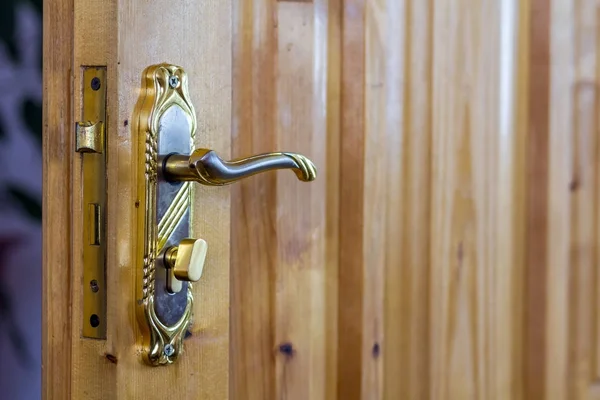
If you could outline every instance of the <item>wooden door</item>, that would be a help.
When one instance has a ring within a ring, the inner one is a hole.
[[[45,3],[44,230],[44,393],[46,398],[148,398],[225,399],[600,399],[600,347],[598,307],[599,216],[598,63],[598,7],[595,0],[461,0],[288,0],[116,1],[62,0]],[[304,185],[282,172],[259,175],[227,188],[198,188],[194,230],[210,243],[209,268],[196,290],[196,321],[183,358],[174,366],[154,368],[142,364],[133,304],[134,276],[131,245],[135,179],[131,172],[135,139],[130,123],[143,68],[165,61],[186,68],[199,126],[196,143],[235,157],[282,150],[304,153],[317,164],[318,180]],[[73,150],[73,125],[80,112],[81,65],[107,65],[108,81],[108,339],[99,341],[80,338],[81,254],[80,160]]]
[[[193,221],[194,235],[205,239],[211,246],[202,283],[195,284],[195,322],[185,345],[185,356],[177,364],[167,367],[150,367],[144,364],[140,345],[140,329],[135,316],[136,286],[135,251],[137,244],[136,208],[140,206],[137,189],[137,132],[133,127],[134,108],[140,95],[143,70],[148,66],[166,62],[184,67],[188,74],[191,100],[195,106],[202,146],[216,150],[226,159],[230,156],[231,130],[231,2],[216,0],[199,2],[191,1],[84,1],[62,0],[45,3],[44,17],[45,41],[44,66],[45,100],[44,289],[44,397],[50,399],[144,399],[179,398],[183,399],[226,398],[229,384],[229,290],[230,194],[227,188],[195,188],[202,203],[196,205]],[[81,114],[82,75],[83,66],[107,66],[107,226],[106,280],[107,284],[107,334],[104,340],[82,338],[82,292],[90,286],[82,280],[82,203],[81,154],[75,153],[74,126]]]

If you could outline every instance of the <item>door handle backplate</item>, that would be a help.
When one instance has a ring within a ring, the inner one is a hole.
[[[136,259],[137,281],[137,314],[143,337],[144,359],[149,365],[163,365],[173,363],[183,351],[183,340],[192,322],[193,299],[191,282],[177,281],[172,268],[167,268],[163,255],[167,249],[171,249],[190,236],[190,206],[193,195],[190,182],[169,182],[161,178],[161,167],[158,154],[185,153],[193,152],[196,127],[195,112],[187,90],[187,75],[183,69],[173,65],[163,64],[148,67],[144,72],[141,94],[134,115],[134,131],[138,136],[138,149],[137,195],[135,205],[137,213],[137,235]]]
[[[209,149],[194,149],[196,122],[195,112],[188,93],[188,78],[183,69],[174,65],[163,64],[148,67],[144,72],[141,94],[136,107],[133,127],[138,136],[137,193],[135,206],[137,210],[137,245],[136,249],[137,291],[137,314],[143,337],[144,359],[149,365],[167,365],[173,363],[183,352],[183,340],[192,322],[193,308],[192,282],[199,280],[203,270],[208,245],[204,240],[189,238],[193,182],[211,186],[227,185],[262,172],[284,169],[292,170],[300,181],[310,182],[316,178],[316,166],[304,155],[288,152],[274,152],[226,161]]]

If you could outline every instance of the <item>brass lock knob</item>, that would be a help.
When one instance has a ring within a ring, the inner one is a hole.
[[[195,282],[201,278],[207,252],[207,242],[202,239],[183,239],[178,246],[173,246],[166,249],[164,253],[164,264],[168,271],[167,280],[167,290],[172,293],[178,293],[182,288],[182,281]]]
[[[214,186],[220,186],[229,184],[241,179],[263,172],[281,169],[290,169],[295,173],[299,180],[308,182],[316,179],[316,167],[308,158],[300,154],[283,152],[262,154],[230,161],[223,161],[213,150],[203,149],[197,149],[190,156],[178,154],[172,154],[165,157],[163,161],[163,176],[170,181],[195,181],[205,185]]]

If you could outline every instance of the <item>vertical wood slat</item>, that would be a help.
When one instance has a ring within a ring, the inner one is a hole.
[[[595,249],[598,243],[597,208],[600,203],[598,196],[598,169],[599,165],[597,112],[598,108],[597,96],[598,88],[598,53],[597,49],[598,21],[598,3],[593,1],[577,2],[573,15],[573,23],[577,28],[574,37],[574,84],[572,85],[573,97],[572,154],[562,153],[567,157],[571,156],[573,160],[571,180],[569,186],[571,201],[570,215],[572,219],[570,247],[569,251],[571,267],[570,292],[569,299],[571,303],[569,338],[572,342],[568,363],[570,383],[568,387],[568,396],[577,399],[587,399],[589,395],[590,386],[594,384],[594,349],[597,344],[593,342],[593,329],[598,317],[598,311],[594,308],[593,293],[597,290],[593,275],[598,263]]]
[[[384,398],[426,398],[429,387],[429,340],[428,336],[429,292],[428,288],[429,264],[429,225],[430,171],[431,109],[428,105],[431,97],[431,2],[406,2],[387,2],[388,30],[386,37],[398,45],[387,47],[386,90],[387,100],[385,129],[387,133],[387,169],[386,178],[388,187],[386,210],[387,216],[386,233],[385,286],[384,389]]]
[[[326,221],[325,216],[326,180],[322,179],[309,184],[298,181],[290,172],[278,172],[277,177],[277,220],[278,264],[274,283],[277,288],[274,299],[276,312],[275,341],[281,349],[275,359],[277,383],[276,398],[324,399],[325,377],[325,271]],[[316,45],[326,46],[326,37],[316,37],[314,8],[312,4],[283,2],[278,4],[277,102],[277,141],[279,149],[290,149],[309,155],[317,165],[326,166],[325,105],[322,101],[326,82],[323,78],[316,82],[315,78],[326,71],[326,59],[318,58]],[[281,351],[283,346],[289,346],[289,351]]]
[[[274,174],[262,174],[238,183],[232,187],[231,298],[231,350],[230,355],[232,380],[230,384],[232,398],[264,399],[275,398],[275,367],[272,354],[277,350],[274,341],[274,307],[272,300],[275,288],[273,284],[278,253],[277,242],[273,240],[276,230],[276,213],[277,209],[275,179]],[[232,151],[234,158],[276,150],[275,124],[276,42],[275,4],[268,0],[234,2],[233,35],[233,112]]]
[[[461,6],[434,1],[433,97],[431,238],[430,325],[432,381],[430,385],[432,398],[517,398],[521,389],[516,385],[519,361],[515,346],[520,334],[519,289],[523,270],[522,245],[517,241],[522,205],[518,182],[520,159],[523,153],[515,105],[519,72],[517,60],[519,18],[517,2],[480,3]]]
[[[328,291],[325,317],[336,307],[338,318],[334,325],[338,342],[327,350],[326,360],[337,359],[337,365],[330,369],[337,377],[336,398],[382,398],[386,396],[489,395],[518,397],[520,314],[520,288],[523,269],[523,248],[515,238],[522,234],[518,222],[523,213],[521,172],[525,143],[518,135],[524,116],[518,94],[525,94],[523,66],[515,60],[521,47],[523,20],[529,15],[513,2],[504,7],[478,4],[474,8],[430,2],[346,1],[341,9],[340,41],[340,108],[339,209],[337,298]],[[233,290],[248,294],[252,285],[264,290],[249,302],[234,301],[233,319],[239,332],[235,343],[264,341],[261,349],[249,344],[237,348],[245,367],[232,365],[243,383],[240,388],[298,396],[309,393],[306,388],[290,391],[298,375],[282,375],[281,346],[301,358],[302,354],[281,333],[290,327],[289,319],[300,311],[286,301],[297,296],[303,281],[295,271],[279,272],[286,260],[268,258],[271,263],[261,280],[234,272],[234,276],[254,279]],[[276,22],[249,17],[239,32],[251,33],[249,20],[273,30],[268,41],[253,50],[271,54],[271,66],[251,67],[258,75],[276,66],[278,73],[259,76],[260,85],[282,85],[287,69],[301,68],[307,60],[272,55],[275,37],[280,40],[304,17],[298,11],[283,22],[281,12],[270,8],[266,15],[280,17]],[[269,136],[281,135],[282,107],[304,98],[300,90],[286,92],[290,97],[272,104],[274,87],[250,95],[241,80],[236,85],[246,109],[266,107],[279,115],[279,128]],[[458,210],[466,211],[453,220],[449,210],[440,219],[435,198],[456,201],[450,194],[464,186],[467,193]],[[447,274],[451,258],[463,258],[469,285],[463,286]],[[271,231],[270,253],[285,254],[282,244],[291,233],[281,233],[281,219]],[[250,57],[238,47],[239,65],[248,80]],[[276,203],[279,209],[290,188],[278,185]],[[466,369],[458,363],[464,353],[471,355],[467,377],[458,376]],[[261,317],[242,316],[258,304],[263,304]],[[442,296],[436,285],[452,290],[452,300]],[[469,230],[466,245],[458,245],[465,225]],[[321,382],[306,371],[296,372],[311,382]],[[474,109],[465,115],[458,109],[465,101]],[[337,166],[331,153],[327,153],[327,169]],[[478,41],[476,32],[493,32],[483,41]],[[443,47],[449,37],[455,44],[452,50]],[[502,82],[489,87],[489,75]],[[246,372],[249,365],[262,367],[261,371]],[[239,144],[249,139],[234,131]],[[457,25],[464,25],[461,31],[443,31]],[[247,227],[236,234],[248,240]],[[314,312],[307,312],[305,320],[312,324]],[[303,299],[312,298],[313,288],[306,290]],[[296,116],[307,112],[297,103]],[[261,208],[261,215],[273,217],[270,211]],[[330,112],[328,126],[337,125]],[[330,89],[328,103],[338,94]],[[248,196],[237,205],[247,207]],[[305,332],[298,325],[289,332]],[[326,199],[328,210],[336,203]],[[330,10],[340,3],[329,1]],[[435,331],[438,326],[451,336]],[[290,10],[300,3],[289,2]],[[284,286],[285,293],[274,292]],[[335,60],[336,52],[327,53]],[[279,276],[287,277],[282,285]]]
[[[336,215],[335,206],[325,200],[332,195],[327,182],[335,186],[336,177],[329,173],[327,154],[334,154],[335,146],[326,133],[329,120],[329,71],[327,54],[329,39],[329,8],[327,3],[255,1],[237,3],[234,20],[234,114],[233,151],[236,158],[263,152],[283,150],[304,153],[315,162],[319,171],[319,180],[309,184],[299,182],[287,171],[255,177],[238,184],[233,193],[232,258],[232,396],[242,398],[324,398],[332,383],[326,380],[333,373],[326,358],[326,343],[332,343],[331,332],[326,331],[327,319],[332,307],[326,307],[327,283],[335,275],[337,266],[327,262],[331,257],[328,247],[331,223],[325,212],[327,207]]]
[[[596,1],[583,0],[573,3],[550,1],[550,41],[551,49],[549,61],[551,68],[549,83],[550,91],[549,101],[548,196],[549,207],[547,217],[548,224],[547,273],[547,311],[545,352],[547,359],[553,359],[544,372],[546,399],[600,399],[597,369],[597,350],[599,345],[597,300],[598,286],[598,248],[600,161],[598,134],[598,100],[599,62],[598,39],[599,7]]]
[[[72,98],[71,94],[73,78],[72,62],[73,52],[73,1],[44,2],[43,19],[44,40],[43,53],[43,192],[43,264],[42,268],[43,280],[42,363],[42,397],[46,399],[68,399],[71,391],[71,293],[70,289],[71,269],[71,248],[66,244],[71,237],[70,200],[71,182],[70,167],[74,143],[71,135],[73,123],[72,114]]]
[[[231,58],[231,3],[218,0],[206,0],[200,8],[194,1],[182,1],[175,5],[167,1],[159,0],[151,2],[137,1],[118,2],[114,20],[117,25],[118,37],[111,82],[118,89],[109,100],[111,132],[108,136],[109,163],[108,168],[108,251],[109,317],[113,323],[108,325],[107,350],[119,360],[111,366],[116,369],[115,398],[162,398],[166,396],[182,398],[227,398],[229,386],[229,279],[230,201],[228,188],[212,188],[195,185],[192,219],[192,235],[206,240],[210,244],[202,279],[194,285],[194,321],[190,337],[185,340],[184,355],[176,364],[165,368],[151,368],[141,363],[137,343],[140,334],[134,312],[135,293],[133,289],[138,266],[133,265],[135,248],[131,244],[131,236],[135,231],[135,211],[137,196],[136,168],[141,168],[136,156],[138,132],[131,118],[139,93],[141,74],[147,66],[163,62],[182,66],[188,74],[189,93],[196,110],[198,125],[195,141],[196,147],[212,148],[225,159],[230,157],[232,63]],[[76,398],[90,397],[81,393]]]
[[[338,301],[338,387],[337,394],[338,398],[353,398],[362,392],[362,381],[364,312],[363,308],[364,288],[363,283],[365,271],[363,269],[364,245],[362,241],[364,210],[364,131],[365,127],[364,82],[366,78],[364,69],[365,45],[364,31],[365,9],[365,2],[358,0],[345,0],[342,12],[341,55],[340,169],[339,242],[339,259],[340,271],[338,275],[339,294]]]
[[[95,379],[91,379],[85,374],[74,375],[72,383],[72,397],[85,396],[89,398],[117,397],[116,382],[117,369],[114,364],[106,361],[104,354],[118,354],[110,344],[115,337],[110,337],[106,340],[91,340],[82,337],[83,324],[88,323],[83,317],[83,290],[89,290],[88,283],[84,281],[83,248],[87,243],[82,236],[83,228],[85,223],[84,212],[73,212],[72,221],[72,244],[73,248],[72,273],[73,285],[71,290],[72,296],[72,322],[71,331],[73,347],[72,354],[72,368],[78,371],[94,372]],[[74,47],[72,56],[74,79],[72,98],[74,102],[74,119],[79,120],[82,113],[82,94],[84,85],[91,84],[83,81],[82,65],[107,66],[106,81],[102,83],[107,89],[107,115],[117,115],[116,105],[117,91],[108,90],[115,87],[115,67],[117,40],[115,28],[117,4],[113,2],[106,2],[76,2],[74,6],[74,23],[73,32],[78,32],[74,37]],[[72,197],[71,202],[72,210],[85,210],[88,205],[83,203],[83,169],[82,155],[78,153],[74,156],[73,165]],[[116,118],[107,121],[108,142],[112,143],[113,138],[111,134],[117,126]],[[113,292],[115,285],[107,284],[107,305],[115,298]],[[115,326],[113,317],[107,309],[107,328]],[[110,262],[111,251],[107,247],[106,268],[114,264]],[[111,211],[107,209],[105,214],[111,216]],[[107,270],[106,275],[109,279],[111,273]],[[104,38],[100,42],[96,38]]]
[[[234,85],[233,152],[238,156],[283,149],[303,152],[316,160],[321,180],[306,188],[284,173],[253,178],[233,188],[231,398],[413,398],[519,398],[523,384],[522,398],[586,398],[597,392],[590,352],[598,348],[591,297],[598,291],[588,247],[597,241],[596,214],[597,149],[594,143],[597,75],[596,10],[592,0],[571,5],[558,0],[491,3],[394,0],[289,2],[256,0],[234,2]],[[64,77],[46,82],[45,119],[46,133],[61,124],[65,141],[71,125],[70,94],[50,110],[49,101],[64,91]],[[60,295],[49,302],[54,320],[45,320],[45,336],[61,348],[61,354],[48,353],[52,360],[71,361],[60,336],[69,320],[69,298]],[[69,185],[62,171],[69,165],[63,149],[51,144],[45,136],[45,200],[52,185]],[[119,330],[107,347],[119,355],[119,380],[137,396],[143,390],[127,384],[131,362],[121,360],[130,332]],[[45,393],[69,394],[69,369],[58,370],[44,359]],[[49,8],[60,22],[52,31],[69,39],[69,7]],[[71,253],[52,253],[52,236],[44,235],[45,258],[68,266]],[[54,205],[44,202],[44,223],[71,229],[66,215],[59,221],[51,215]],[[46,63],[44,75],[65,74],[66,58]],[[69,278],[45,268],[45,298],[53,284]],[[223,324],[223,317],[209,305],[207,326]],[[128,166],[128,152],[112,143],[124,171]],[[201,110],[205,118],[225,112],[212,104]],[[114,308],[112,316],[128,327],[128,316]],[[127,266],[127,255],[113,256],[113,265]],[[124,6],[123,22],[132,20],[135,9]],[[214,134],[212,145],[227,147],[221,136]],[[220,217],[209,221],[214,227],[228,224]],[[128,128],[119,128],[120,139],[128,138]],[[121,82],[135,82],[137,77],[123,75]]]
[[[339,332],[338,322],[339,298],[339,274],[346,273],[339,261],[339,226],[341,215],[339,210],[342,199],[340,193],[340,159],[342,155],[340,151],[341,125],[341,114],[342,18],[343,0],[318,0],[315,4],[316,31],[315,38],[322,41],[323,32],[326,28],[327,40],[327,47],[322,51],[326,54],[327,68],[325,78],[327,82],[325,95],[326,99],[326,132],[317,133],[326,135],[327,145],[326,161],[324,165],[325,170],[321,176],[325,178],[327,187],[326,202],[326,276],[326,381],[325,399],[337,399],[338,381],[338,370],[337,366],[339,350],[338,338]]]
[[[569,185],[572,175],[572,157],[565,154],[572,155],[572,142],[567,131],[572,133],[573,123],[573,94],[571,88],[573,77],[572,61],[573,57],[573,30],[570,29],[574,7],[572,3],[553,0],[549,4],[551,13],[550,34],[550,89],[549,93],[550,103],[549,123],[548,168],[549,179],[548,192],[548,226],[547,271],[548,275],[547,286],[547,318],[545,328],[547,333],[546,352],[547,360],[552,360],[552,365],[547,367],[546,373],[545,392],[546,398],[550,400],[567,398],[567,376],[569,328],[568,309],[569,304],[568,291],[570,277],[568,273],[571,218]]]
[[[549,120],[550,24],[550,0],[531,0],[528,59],[530,66],[528,89],[529,93],[528,109],[527,154],[527,197],[525,227],[526,255],[524,326],[523,346],[524,350],[524,398],[545,398],[545,371],[547,367],[547,356],[545,351],[547,306],[546,302],[547,252],[548,222],[546,218],[548,211],[548,150],[549,142],[548,127]]]

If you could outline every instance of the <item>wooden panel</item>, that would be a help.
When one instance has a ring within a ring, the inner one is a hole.
[[[551,52],[549,140],[548,194],[548,245],[546,259],[548,260],[546,341],[546,357],[553,362],[547,364],[545,379],[546,399],[600,399],[600,377],[598,373],[599,326],[598,295],[599,228],[600,143],[598,139],[598,100],[599,68],[598,36],[599,10],[597,2],[582,0],[574,3],[551,1],[550,38]]]
[[[429,313],[430,299],[429,283],[430,269],[429,264],[431,176],[431,158],[432,110],[430,106],[432,91],[432,24],[433,10],[431,2],[404,2],[391,2],[379,15],[387,15],[387,34],[380,36],[382,41],[386,36],[399,45],[388,47],[385,87],[389,96],[385,129],[389,140],[386,153],[388,188],[386,236],[386,295],[384,352],[385,356],[385,399],[399,398],[416,399],[428,398],[430,379]]]
[[[341,266],[339,274],[338,323],[338,398],[350,398],[359,396],[362,392],[362,371],[364,348],[363,330],[365,293],[363,284],[364,276],[363,214],[364,200],[364,154],[365,106],[364,102],[365,60],[365,40],[364,36],[365,2],[350,0],[345,2],[342,12],[341,57],[340,153],[339,264]]]
[[[273,357],[278,350],[275,342],[273,301],[274,289],[274,279],[278,253],[275,232],[277,203],[276,198],[276,174],[262,174],[234,185],[232,189],[231,284],[231,398],[266,399],[275,397],[275,365]],[[275,103],[276,99],[275,58],[277,46],[275,25],[272,19],[277,13],[273,1],[254,0],[234,3],[233,26],[233,108],[232,153],[237,157],[276,150],[276,116]]]
[[[528,113],[527,148],[527,177],[525,235],[526,247],[526,260],[524,305],[524,334],[523,338],[524,360],[524,399],[544,398],[544,376],[546,368],[545,339],[547,306],[546,305],[547,249],[548,222],[546,217],[548,210],[548,148],[550,44],[549,39],[550,9],[550,0],[532,0],[529,33],[529,52],[526,58],[530,64]]]
[[[405,2],[401,1],[345,2],[343,31],[342,108],[340,238],[340,295],[338,396],[344,398],[408,398],[518,398],[520,391],[521,284],[524,270],[522,236],[523,201],[524,123],[525,65],[518,61],[525,47],[521,38],[528,12],[519,2],[487,3]]]
[[[203,2],[202,8],[192,1],[180,2],[175,8],[171,3],[135,1],[123,2],[59,1],[48,7],[46,30],[57,40],[45,41],[46,91],[45,171],[48,184],[45,188],[45,296],[46,304],[45,359],[49,366],[45,373],[45,394],[47,398],[224,398],[228,398],[229,372],[229,245],[230,227],[229,190],[225,188],[198,188],[193,219],[194,235],[205,239],[210,245],[206,268],[201,282],[195,285],[195,318],[191,337],[185,341],[185,356],[175,365],[165,368],[152,368],[142,363],[138,345],[139,334],[134,307],[136,265],[133,265],[136,188],[135,133],[130,122],[139,93],[142,72],[148,65],[167,62],[182,66],[188,71],[191,98],[195,106],[199,123],[196,145],[214,149],[226,159],[230,156],[231,108],[231,3],[217,0]],[[106,65],[108,69],[108,122],[107,139],[108,166],[107,259],[108,320],[107,341],[81,339],[81,302],[82,280],[81,237],[75,233],[81,230],[81,168],[78,155],[71,166],[73,117],[80,115],[81,69],[82,65]],[[66,43],[64,55],[53,47],[56,43]],[[72,249],[64,248],[65,238],[71,238]]]
[[[275,359],[277,383],[276,398],[325,399],[325,325],[326,273],[325,269],[326,223],[325,212],[326,180],[322,179],[310,185],[303,184],[289,173],[278,173],[276,185],[277,201],[276,229],[278,241],[278,264],[275,274],[275,341],[281,350]],[[326,80],[326,35],[317,38],[316,24],[322,21],[316,21],[313,4],[284,2],[279,4],[277,12],[278,19],[276,139],[279,149],[291,149],[310,156],[317,165],[326,166],[325,152],[326,146]]]
[[[287,171],[254,177],[238,184],[233,190],[231,263],[232,273],[232,397],[255,399],[280,398],[314,399],[325,398],[335,387],[334,365],[328,352],[336,339],[326,327],[335,327],[335,311],[327,301],[334,301],[337,266],[332,248],[337,240],[337,226],[332,230],[332,218],[337,218],[337,211],[330,198],[337,198],[335,169],[337,145],[328,134],[328,126],[336,128],[329,111],[336,112],[336,102],[329,103],[328,91],[335,89],[328,65],[328,54],[331,11],[326,1],[309,2],[280,2],[256,0],[234,3],[234,79],[233,152],[238,157],[264,152],[282,150],[304,153],[318,165],[319,177],[315,183],[307,184],[298,181]]]
[[[234,152],[236,156],[278,149],[302,150],[326,167],[324,187],[306,189],[281,175],[256,177],[234,189],[232,247],[232,397],[269,398],[360,398],[520,398],[523,389],[522,356],[525,256],[526,175],[528,76],[529,3],[385,1],[324,1],[311,4],[257,0],[237,3],[234,21]],[[305,234],[324,235],[324,242],[306,242]],[[313,197],[294,213],[306,190]],[[326,86],[321,83],[323,69],[328,69]],[[314,147],[304,148],[308,139]]]
[[[71,315],[70,311],[71,297],[70,287],[71,269],[71,248],[68,244],[71,237],[70,202],[71,181],[70,176],[73,144],[72,128],[73,124],[71,91],[72,87],[73,23],[73,1],[44,2],[43,21],[44,36],[43,65],[44,84],[43,91],[43,226],[43,267],[42,376],[42,397],[48,399],[65,399],[69,397],[71,378]],[[60,47],[51,46],[47,43],[62,43]]]
[[[82,397],[98,399],[108,394],[113,397],[118,397],[117,383],[117,368],[109,359],[112,355],[119,363],[122,351],[110,345],[114,339],[109,332],[117,327],[112,312],[120,304],[114,292],[116,281],[112,276],[110,266],[115,265],[111,253],[115,252],[110,242],[115,233],[107,228],[107,255],[106,259],[107,273],[107,340],[92,340],[82,337],[82,324],[87,323],[83,318],[83,291],[89,288],[89,283],[83,281],[83,247],[88,243],[82,234],[85,221],[85,213],[77,210],[85,210],[88,205],[83,203],[83,170],[82,155],[78,154],[74,156],[72,175],[72,243],[73,265],[71,294],[72,298],[71,315],[72,354],[71,367],[77,372],[72,375],[71,392],[72,398]],[[107,112],[109,124],[107,134],[107,160],[111,153],[110,147],[114,140],[117,121],[110,115],[116,115],[116,92],[108,89],[116,86],[114,61],[116,57],[117,37],[115,31],[117,6],[115,2],[96,2],[80,1],[75,3],[74,14],[74,47],[72,71],[73,75],[73,117],[78,121],[81,117],[83,100],[81,94],[84,86],[91,83],[83,81],[82,66],[89,65],[107,66]],[[109,222],[114,204],[108,200],[106,213]],[[126,224],[121,224],[119,228],[127,230],[128,238],[134,234]],[[116,186],[109,178],[107,186],[110,193],[110,188]],[[110,174],[111,164],[108,160],[107,167]]]
[[[165,393],[164,382],[175,385],[186,398],[222,398],[229,398],[366,399],[600,399],[600,343],[599,204],[598,73],[598,7],[595,0],[463,1],[417,0],[209,1],[201,7],[187,0],[175,8],[163,2],[79,2],[75,8],[75,64],[108,64],[110,84],[119,88],[109,96],[111,176],[109,231],[109,294],[119,301],[109,305],[109,339],[106,343],[80,340],[78,324],[69,325],[70,297],[63,292],[46,303],[57,319],[46,319],[45,381],[47,397],[134,398]],[[233,186],[230,247],[228,189],[199,189],[195,228],[212,246],[205,279],[197,293],[197,323],[181,365],[160,371],[142,366],[136,353],[134,328],[131,256],[128,246],[135,196],[132,190],[130,113],[137,96],[140,72],[146,65],[165,60],[183,65],[191,75],[191,93],[199,115],[199,144],[238,156],[281,150],[303,152],[317,163],[320,178],[312,184],[298,183],[290,172],[259,175]],[[77,67],[68,75],[69,58],[57,56],[47,63],[46,131],[45,148],[46,188],[80,187],[77,173],[71,183],[64,175],[71,162],[64,154],[72,115],[65,79],[79,89]],[[68,208],[45,200],[45,221],[68,237],[81,223],[76,213],[70,222]],[[49,236],[44,244],[46,260],[73,266],[74,283],[82,273],[76,236],[71,253],[52,250],[59,245]],[[57,16],[45,21],[57,38],[68,38],[69,4],[47,6]],[[67,267],[54,273],[45,267],[45,298],[72,273]],[[230,256],[231,260],[231,369],[227,372],[227,300]],[[78,314],[80,305],[74,300],[71,313]],[[107,43],[94,43],[96,37],[107,37]],[[81,297],[76,283],[72,299]],[[49,101],[64,105],[50,110]]]
[[[431,269],[431,397],[436,398],[481,398],[492,399],[517,398],[519,391],[518,382],[520,315],[520,278],[523,268],[520,234],[522,215],[521,168],[523,164],[519,126],[516,119],[518,100],[518,71],[517,66],[519,17],[518,2],[482,3],[451,7],[443,2],[434,2],[435,14],[433,85],[433,132]]]
[[[108,145],[116,159],[108,173],[118,183],[109,194],[109,203],[114,207],[108,222],[109,231],[115,232],[112,255],[108,262],[114,267],[109,272],[109,282],[113,283],[112,296],[120,300],[108,306],[117,322],[110,333],[109,349],[116,351],[119,358],[116,389],[121,396],[139,398],[147,396],[181,398],[227,398],[228,382],[229,230],[229,190],[225,188],[196,187],[192,225],[195,236],[203,237],[210,245],[202,280],[195,285],[194,322],[192,336],[185,341],[185,355],[177,364],[167,368],[149,368],[140,363],[136,348],[132,344],[138,334],[132,308],[125,308],[122,304],[132,304],[134,271],[131,265],[133,254],[130,250],[128,232],[133,223],[132,218],[136,195],[131,189],[136,184],[131,166],[132,149],[127,144],[134,133],[125,122],[130,117],[137,98],[141,71],[148,65],[166,61],[184,67],[188,73],[190,96],[196,109],[198,124],[196,145],[216,150],[224,158],[228,158],[230,153],[231,107],[231,34],[230,29],[231,3],[218,0],[208,0],[199,5],[192,0],[174,3],[166,1],[130,1],[119,4],[118,15],[119,31],[116,85],[120,90],[114,100],[118,104],[112,124],[117,135]]]

